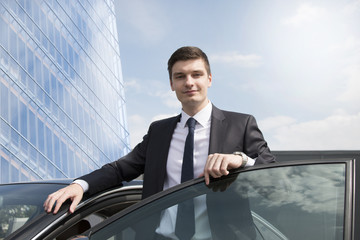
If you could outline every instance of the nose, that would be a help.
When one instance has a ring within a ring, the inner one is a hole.
[[[186,78],[186,82],[184,83],[188,86],[192,86],[194,84],[194,80],[191,75],[187,75]]]

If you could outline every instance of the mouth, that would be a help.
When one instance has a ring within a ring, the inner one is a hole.
[[[198,91],[196,90],[188,90],[183,93],[187,95],[192,95],[196,93]]]

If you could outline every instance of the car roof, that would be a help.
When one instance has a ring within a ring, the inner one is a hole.
[[[74,179],[52,179],[48,180],[42,180],[28,181],[18,182],[6,183],[0,184],[1,185],[10,185],[27,184],[65,184],[69,184],[74,181],[72,180]]]

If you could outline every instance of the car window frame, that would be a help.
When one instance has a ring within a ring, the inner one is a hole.
[[[360,239],[360,190],[356,191],[352,191],[352,195],[350,200],[349,198],[349,205],[352,208],[348,210],[353,212],[350,213],[353,213],[349,217],[348,221],[352,221],[351,228],[349,231],[351,234],[352,239]],[[352,163],[352,170],[354,174],[353,175],[351,179],[348,180],[352,183],[351,189],[356,190],[356,188],[360,189],[360,162],[358,162],[355,158]]]

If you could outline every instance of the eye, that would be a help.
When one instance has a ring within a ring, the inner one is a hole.
[[[198,78],[202,76],[203,74],[199,72],[194,73],[192,74],[193,78]]]
[[[184,78],[186,76],[184,75],[175,75],[175,77],[174,78],[178,80],[180,80]]]

